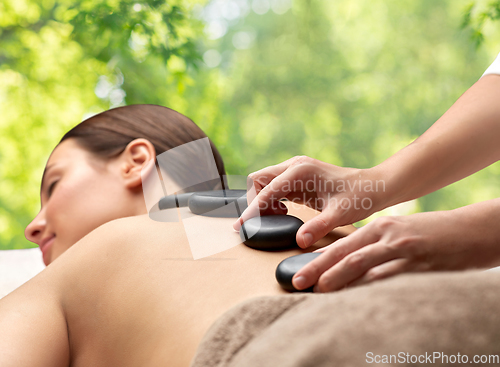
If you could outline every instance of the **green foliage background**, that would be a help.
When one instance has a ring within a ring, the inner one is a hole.
[[[500,1],[471,3],[465,0],[419,0],[408,2],[385,0],[223,0],[116,1],[111,0],[0,0],[0,249],[34,247],[24,237],[24,229],[40,209],[39,190],[41,175],[49,155],[63,134],[86,117],[112,107],[125,104],[152,103],[170,107],[191,117],[218,146],[225,160],[228,173],[242,175],[297,155],[305,154],[334,164],[355,167],[368,167],[379,163],[420,135],[450,107],[458,97],[478,79],[500,50],[498,25]],[[420,211],[450,209],[499,196],[500,166],[495,164],[475,175],[416,201],[378,214],[404,214]]]

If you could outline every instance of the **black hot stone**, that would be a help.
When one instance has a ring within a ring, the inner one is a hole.
[[[246,190],[216,190],[214,191],[210,191],[195,193],[189,198],[188,205],[191,212],[198,215],[225,217],[239,217],[244,210],[246,209],[247,205]],[[238,205],[227,205],[234,202]],[[211,212],[218,209],[215,213]]]
[[[288,215],[268,215],[270,216],[254,217],[244,222],[240,231],[240,237],[245,244],[249,247],[260,250],[280,250],[292,248],[298,246],[296,242],[296,234],[298,230],[303,223],[301,219]]]
[[[173,195],[165,196],[161,198],[158,204],[158,208],[161,210],[179,207],[184,207],[188,205],[188,201],[190,197],[193,193],[189,193],[175,194]]]
[[[292,283],[292,279],[295,274],[303,267],[308,263],[314,259],[321,255],[321,253],[306,253],[294,256],[285,259],[277,266],[276,273],[276,278],[281,287],[286,290],[292,292],[298,292],[299,290],[295,289]],[[303,292],[310,292],[314,289],[311,287],[300,291]]]

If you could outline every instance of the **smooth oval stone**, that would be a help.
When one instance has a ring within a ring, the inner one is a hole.
[[[300,291],[294,288],[292,284],[292,279],[295,274],[303,267],[308,263],[322,254],[323,253],[305,253],[298,255],[292,256],[283,260],[276,268],[276,278],[281,287],[286,290],[292,292],[311,292],[313,289],[313,287],[308,288]]]
[[[158,203],[158,208],[161,210],[174,208],[179,207],[184,207],[188,205],[188,201],[191,196],[193,195],[193,191],[189,193],[184,193],[171,195],[162,197]]]
[[[216,217],[239,217],[244,210],[246,209],[247,205],[246,190],[214,190],[216,191],[211,191],[195,193],[188,199],[188,205],[191,212],[195,214]],[[238,205],[227,205],[236,202]]]
[[[296,217],[288,215],[268,215],[270,216],[254,217],[244,222],[240,231],[240,237],[245,244],[252,248],[260,250],[279,250],[292,248],[298,246],[296,242],[296,233],[303,223],[303,221]]]

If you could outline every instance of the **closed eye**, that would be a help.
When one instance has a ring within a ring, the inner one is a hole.
[[[49,186],[48,191],[48,197],[50,197],[54,187],[55,187],[55,184],[59,181],[57,180],[55,181]]]

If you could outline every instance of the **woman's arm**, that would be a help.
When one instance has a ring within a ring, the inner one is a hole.
[[[50,281],[52,269],[49,267],[34,278],[10,294],[0,300],[0,367],[29,367],[33,366],[50,367],[69,366],[70,357],[68,336],[65,318],[60,302],[60,298],[57,292],[57,287],[47,285]]]
[[[74,340],[78,335],[72,332],[68,320],[68,305],[65,299],[68,295],[68,284],[81,284],[81,286],[73,286],[71,292],[80,292],[80,299],[75,304],[70,306],[69,310],[73,310],[86,298],[99,289],[99,284],[86,281],[90,278],[80,269],[87,267],[91,273],[89,264],[95,264],[103,261],[100,255],[105,254],[105,249],[113,248],[113,244],[118,243],[123,240],[124,231],[119,221],[111,221],[96,229],[84,237],[40,273],[0,300],[0,366],[13,367],[43,366],[51,367],[68,366],[74,362]],[[81,294],[81,290],[85,286],[95,290],[88,294]]]

